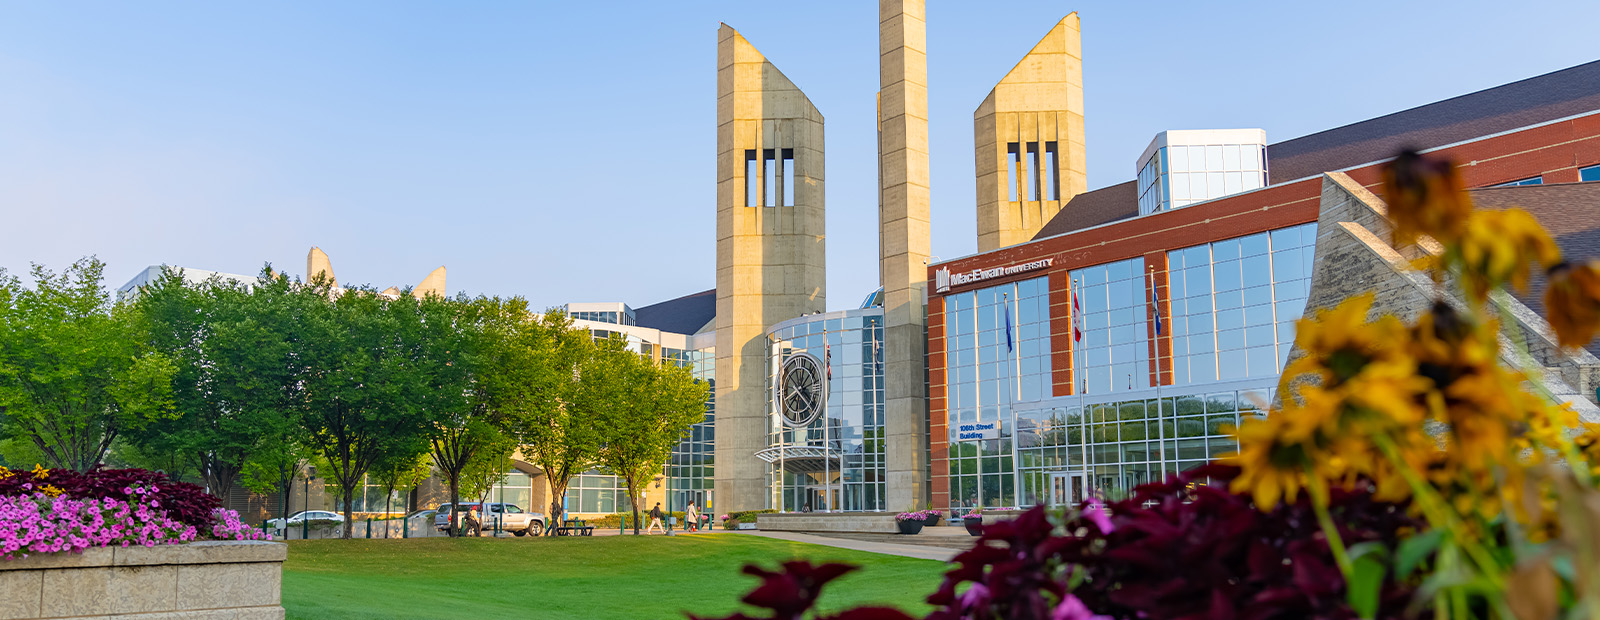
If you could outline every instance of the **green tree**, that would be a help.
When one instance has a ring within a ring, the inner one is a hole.
[[[141,317],[125,304],[114,304],[102,284],[103,264],[94,257],[80,260],[58,275],[37,264],[30,271],[36,285],[30,289],[0,269],[0,431],[7,437],[29,439],[52,466],[85,471],[102,462],[114,443],[124,434],[171,415],[173,363],[163,354],[146,349]]]
[[[297,352],[307,369],[302,379],[304,392],[299,417],[307,433],[307,446],[327,464],[319,471],[337,488],[347,522],[353,518],[353,496],[369,471],[388,453],[415,449],[424,440],[429,419],[422,406],[429,383],[427,372],[439,362],[428,358],[429,350],[424,344],[420,303],[407,292],[392,298],[368,289],[349,289],[337,293],[320,277],[307,290],[330,300],[314,305],[302,322],[306,335]],[[351,537],[350,528],[344,528],[344,538]]]
[[[497,298],[460,299],[454,300],[431,296],[419,302],[423,320],[426,374],[429,384],[419,404],[428,415],[426,435],[433,461],[448,486],[450,505],[460,505],[464,472],[483,462],[506,463],[516,446],[503,431],[505,419],[497,399],[506,384],[499,372],[518,372],[503,362],[515,352],[508,350],[509,339],[529,318],[525,303],[519,299],[504,301]],[[460,511],[452,511],[452,534],[459,535]],[[499,468],[495,479],[506,470]]]
[[[304,338],[300,326],[310,305],[322,300],[264,267],[261,278],[250,285],[215,278],[199,284],[185,283],[181,270],[170,268],[142,291],[136,305],[146,320],[150,345],[175,361],[174,400],[179,416],[155,422],[130,438],[149,454],[174,454],[187,460],[214,494],[226,498],[254,458],[273,461],[299,439],[291,412],[298,398],[304,373],[295,346]]]
[[[587,330],[573,329],[570,319],[563,312],[552,310],[538,318],[515,325],[506,340],[499,368],[494,374],[500,385],[496,398],[507,418],[508,427],[525,457],[543,471],[552,492],[548,528],[559,526],[564,512],[563,499],[572,478],[593,467],[599,447],[598,411],[577,403],[579,385],[597,348]]]
[[[389,514],[392,510],[391,500],[396,491],[410,492],[434,473],[434,465],[426,452],[387,454],[373,469],[368,476],[385,490],[385,513]]]
[[[623,480],[632,507],[635,535],[639,531],[640,491],[653,477],[660,473],[672,450],[692,425],[703,420],[708,387],[692,377],[688,369],[668,364],[661,364],[626,349],[622,339],[613,337],[599,344],[593,363],[589,364],[583,377],[580,401],[598,413],[601,445],[597,457],[598,463]]]

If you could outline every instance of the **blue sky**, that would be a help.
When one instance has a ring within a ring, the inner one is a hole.
[[[804,90],[827,118],[828,307],[854,307],[877,283],[873,99],[877,86],[876,2],[411,3],[407,2],[155,3],[0,1],[0,266],[18,273],[34,261],[58,268],[86,254],[106,260],[111,287],[153,263],[253,274],[265,261],[298,275],[310,245],[324,248],[343,282],[414,285],[437,265],[448,265],[450,292],[523,295],[539,307],[573,301],[625,301],[637,307],[713,286],[715,37],[719,21],[736,27]],[[1593,36],[1600,2],[1374,2],[1017,2],[996,11],[987,2],[932,2],[928,10],[934,254],[948,259],[975,251],[971,112],[990,89],[1059,18],[1075,9],[1083,18],[1089,182],[1092,189],[1130,179],[1137,154],[1163,129],[1261,127],[1275,142],[1600,58]]]

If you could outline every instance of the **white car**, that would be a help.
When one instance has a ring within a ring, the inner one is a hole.
[[[341,523],[345,520],[343,516],[335,512],[314,510],[312,511],[302,511],[287,518],[287,526],[297,526],[307,521],[329,521]],[[269,527],[276,529],[284,529],[286,520],[282,518],[268,520]]]

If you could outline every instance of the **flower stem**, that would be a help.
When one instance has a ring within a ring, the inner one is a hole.
[[[1354,578],[1354,568],[1342,539],[1328,509],[1329,491],[1325,480],[1322,480],[1308,465],[1308,488],[1312,501],[1312,505],[1320,527],[1323,532],[1336,563],[1348,584]]]

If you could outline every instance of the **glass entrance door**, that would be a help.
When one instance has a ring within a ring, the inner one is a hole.
[[[1060,506],[1077,506],[1089,496],[1088,478],[1086,473],[1078,473],[1062,472],[1060,473],[1052,473],[1050,477],[1050,503],[1051,507]]]

